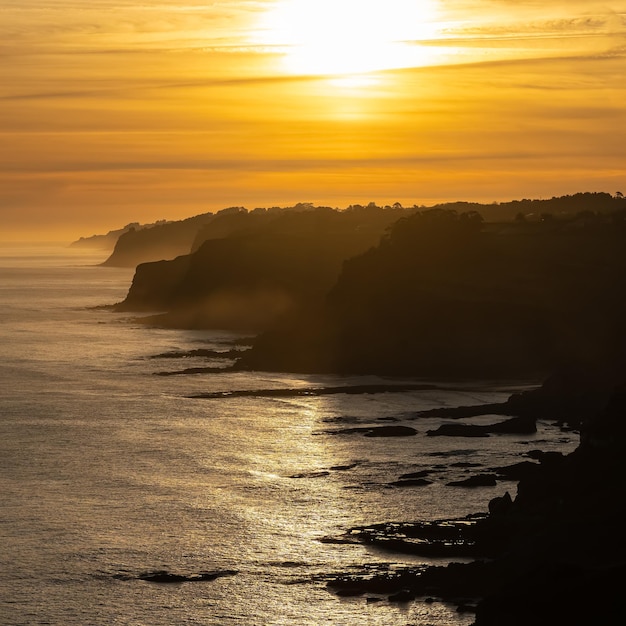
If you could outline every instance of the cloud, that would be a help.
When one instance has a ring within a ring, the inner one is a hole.
[[[211,78],[183,81],[171,80],[152,83],[136,84],[132,80],[120,81],[120,84],[114,87],[105,87],[93,89],[81,89],[8,94],[0,96],[0,101],[13,101],[96,98],[100,100],[104,100],[134,97],[143,92],[148,92],[156,90],[170,90],[196,88],[201,89],[213,87],[234,86],[245,86],[299,83],[325,80],[325,76],[317,76],[276,74],[261,76],[248,76],[225,78]]]
[[[527,147],[495,148],[461,148],[435,151],[427,150],[404,156],[395,155],[376,157],[351,157],[347,158],[327,156],[319,158],[296,157],[282,158],[227,158],[179,159],[170,160],[165,156],[155,160],[133,161],[128,160],[108,161],[79,161],[42,166],[37,164],[12,165],[2,168],[6,174],[33,175],[66,175],[71,177],[76,174],[103,174],[109,172],[127,173],[138,172],[253,172],[260,173],[319,172],[338,173],[344,171],[383,171],[393,169],[404,170],[426,166],[437,167],[443,164],[520,161],[533,161],[540,154],[555,159],[563,159],[575,157],[572,147],[573,141],[565,145]],[[579,146],[579,152],[590,158],[597,156],[608,157],[612,151],[617,158],[621,153],[621,144],[617,141],[613,147],[604,145],[602,151],[589,145]],[[582,117],[589,113],[581,110]],[[552,134],[558,135],[556,128]]]

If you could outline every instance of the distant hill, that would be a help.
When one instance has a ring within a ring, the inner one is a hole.
[[[214,213],[206,213],[183,220],[165,221],[144,225],[132,224],[111,233],[81,239],[72,245],[115,248],[103,265],[123,267],[135,267],[141,263],[174,258],[197,250],[205,240],[227,237],[242,229],[247,229],[258,223],[268,223],[285,213],[298,213],[327,207],[315,207],[310,203],[299,203],[294,206],[284,207],[259,208],[249,211],[242,207],[230,207]],[[485,221],[497,223],[519,220],[538,221],[548,218],[583,212],[610,212],[621,199],[606,193],[580,193],[574,195],[548,199],[532,200],[527,199],[501,203],[484,204],[464,202],[445,203],[429,207],[416,205],[405,209],[398,204],[392,206],[378,207],[373,203],[349,206],[346,211],[404,210],[408,211],[423,210],[428,208],[454,210],[461,212],[479,211]]]
[[[121,267],[134,267],[143,262],[173,258],[179,255],[188,253],[199,229],[214,218],[214,213],[206,213],[183,220],[159,223],[139,229],[132,228],[120,236],[111,255],[102,265],[108,266]]]
[[[619,192],[614,196],[604,192],[586,192],[545,199],[526,199],[497,203],[485,204],[469,202],[452,202],[440,204],[429,207],[422,206],[421,209],[431,208],[435,209],[454,210],[458,212],[478,211],[486,222],[505,222],[515,220],[541,221],[546,218],[567,218],[582,213],[588,213],[593,214],[611,212],[623,206],[623,196]]]
[[[97,234],[87,237],[82,237],[70,244],[70,247],[95,249],[112,251],[114,248],[119,237],[131,229],[138,229],[146,227],[137,223],[132,223],[116,230],[112,230],[105,234]]]

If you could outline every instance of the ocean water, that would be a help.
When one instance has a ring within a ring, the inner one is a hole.
[[[429,390],[394,393],[272,397],[264,394],[206,399],[192,398],[194,394],[243,390],[286,389],[388,382],[373,377],[347,378],[254,372],[157,375],[213,364],[202,358],[165,358],[165,353],[205,349],[228,350],[239,337],[230,333],[154,329],[102,307],[123,299],[132,279],[132,270],[98,267],[104,254],[59,248],[3,246],[0,257],[0,625],[261,625],[467,625],[473,619],[442,603],[367,603],[365,598],[338,598],[327,590],[321,576],[383,563],[393,567],[432,561],[382,552],[363,546],[322,543],[321,539],[361,524],[446,518],[486,510],[489,499],[508,491],[515,495],[515,483],[503,482],[492,488],[467,489],[446,486],[446,482],[469,475],[459,462],[480,463],[479,471],[516,462],[530,449],[570,451],[578,437],[542,422],[536,435],[477,438],[425,437],[425,432],[446,420],[414,419],[416,410],[503,400],[526,383],[436,384]],[[237,574],[210,581],[162,585],[137,579],[140,574],[159,569],[190,576],[205,571],[237,570]],[[332,434],[342,428],[385,424],[389,419],[418,429],[417,437],[372,439],[358,434]],[[435,469],[433,485],[396,490],[387,484],[406,472]],[[495,421],[494,415],[472,420]]]

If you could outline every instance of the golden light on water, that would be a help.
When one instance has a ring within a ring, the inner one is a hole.
[[[428,65],[436,53],[436,49],[419,43],[437,38],[439,27],[436,21],[437,5],[436,0],[389,0],[385,1],[339,0],[287,0],[278,3],[261,18],[257,37],[265,44],[275,46],[284,51],[284,68],[291,74],[332,75],[351,75],[383,70]]]

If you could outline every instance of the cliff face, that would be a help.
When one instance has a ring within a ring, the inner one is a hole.
[[[116,267],[134,267],[142,263],[162,259],[171,259],[177,256],[189,253],[197,232],[205,224],[211,221],[215,217],[211,212],[180,221],[163,223],[140,229],[131,228],[119,236],[112,254],[102,265]]]
[[[292,208],[247,211],[236,207],[181,223],[148,229],[123,236],[115,252],[121,255],[130,238],[146,237],[149,244],[142,250],[153,257],[158,233],[168,242],[183,241],[195,251],[171,261],[141,264],[130,290],[118,310],[163,311],[158,324],[192,328],[224,328],[265,331],[238,364],[244,368],[317,372],[404,374],[439,376],[493,376],[542,375],[567,362],[610,361],[626,350],[626,338],[619,318],[625,311],[623,292],[626,263],[626,199],[605,194],[582,194],[545,201],[522,201],[497,207],[511,211],[513,207],[543,209],[542,215],[521,212],[518,220],[486,224],[475,210],[463,213],[441,208],[425,210],[355,205],[344,211],[302,204]]]
[[[190,266],[190,255],[183,255],[172,260],[165,260],[147,263],[142,263],[137,266],[133,280],[126,299],[115,307],[120,311],[135,311],[140,312],[153,311],[164,311],[168,309],[176,297],[179,284],[183,279]]]
[[[622,595],[622,582],[626,567],[626,551],[620,537],[622,531],[621,508],[626,492],[626,467],[624,452],[626,448],[626,387],[622,385],[616,388],[604,410],[588,419],[581,432],[581,444],[573,454],[543,464],[533,476],[520,482],[515,500],[487,522],[489,534],[503,537],[505,548],[493,562],[492,583],[485,586],[483,598],[477,605],[476,626],[518,625],[532,623],[542,625],[564,623],[577,625],[623,623],[626,616]]]
[[[218,212],[214,219],[202,226],[196,233],[190,252],[196,252],[202,245],[206,241],[227,238],[237,234],[243,234],[247,232],[254,231],[262,227],[266,227],[284,211],[289,209],[282,209],[270,212],[258,209],[250,212],[241,207],[235,207]]]
[[[343,212],[323,208],[309,211],[287,211],[276,214],[259,212],[233,212],[217,218],[200,231],[197,237],[199,247],[194,253],[169,261],[142,264],[138,268],[127,298],[117,306],[118,310],[158,310],[168,312],[155,321],[161,324],[194,328],[211,327],[259,330],[265,328],[282,315],[293,310],[310,307],[321,300],[337,279],[344,261],[376,244],[387,226],[408,210],[387,210]]]
[[[626,312],[623,281],[626,274],[626,211],[595,225],[582,227],[575,221],[518,226],[504,233],[483,228],[477,215],[440,211],[424,211],[398,222],[379,246],[345,262],[340,278],[315,316],[303,316],[262,335],[241,361],[242,367],[319,372],[410,374],[434,376],[496,376],[540,374],[568,362],[608,362],[626,353],[626,334],[621,320]]]

